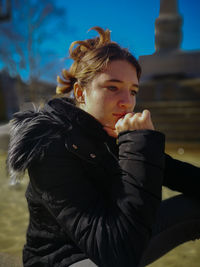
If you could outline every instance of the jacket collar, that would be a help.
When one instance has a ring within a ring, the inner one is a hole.
[[[66,98],[55,98],[49,101],[47,105],[44,107],[44,111],[45,110],[56,116],[63,121],[64,124],[68,125],[69,128],[71,124],[75,124],[80,127],[81,127],[81,131],[85,132],[87,135],[92,136],[103,141],[109,141],[116,143],[116,140],[108,135],[101,124],[92,116],[88,113],[81,109],[75,106],[75,105],[71,99],[64,97]]]
[[[116,139],[108,136],[99,122],[89,114],[78,108],[70,101],[66,98],[58,98],[56,99],[52,99],[42,110],[36,111],[29,111],[19,112],[15,114],[11,124],[12,125],[10,133],[10,143],[8,151],[8,157],[7,161],[10,172],[14,180],[22,176],[24,172],[31,164],[36,159],[40,159],[43,157],[45,149],[49,146],[52,141],[60,136],[59,134],[60,130],[64,131],[71,131],[71,134],[65,136],[76,138],[77,135],[77,140],[81,141],[80,138],[87,139],[91,145],[95,143],[101,146],[102,142],[107,144],[113,153],[118,154],[118,148],[116,145]],[[79,134],[80,130],[82,134]],[[93,152],[92,148],[90,152]],[[87,143],[85,143],[86,147]],[[82,150],[84,150],[83,146]]]

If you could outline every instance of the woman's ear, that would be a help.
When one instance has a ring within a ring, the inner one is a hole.
[[[85,103],[85,97],[84,90],[78,83],[77,81],[74,85],[74,95],[76,99],[77,102],[81,104],[81,103]]]

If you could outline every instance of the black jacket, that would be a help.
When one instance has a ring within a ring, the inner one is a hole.
[[[93,117],[76,107],[65,98],[51,100],[41,111],[17,113],[12,123],[11,139],[8,157],[8,164],[12,173],[19,174],[28,169],[30,180],[26,194],[30,215],[30,220],[27,232],[27,240],[23,253],[24,267],[67,266],[82,259],[89,258],[100,267],[129,267],[137,266],[144,250],[150,240],[152,228],[161,199],[161,189],[163,184],[188,194],[196,194],[197,189],[191,186],[188,190],[188,171],[193,172],[193,179],[199,186],[199,168],[175,160],[164,154],[164,135],[156,131],[147,130],[129,131],[120,134],[116,145],[116,140],[108,136],[100,124]],[[179,174],[183,175],[181,183]]]

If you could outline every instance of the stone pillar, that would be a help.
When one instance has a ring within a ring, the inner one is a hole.
[[[178,7],[177,0],[160,0],[160,10],[159,17],[156,19],[155,24],[155,45],[156,53],[161,52],[165,52],[179,49],[182,39],[182,18],[178,13]]]

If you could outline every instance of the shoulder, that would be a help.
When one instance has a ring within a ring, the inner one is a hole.
[[[17,113],[11,123],[11,129],[10,142],[8,154],[8,166],[16,171],[22,172],[26,170],[35,159],[40,160],[46,155],[52,154],[59,155],[70,153],[77,157],[93,163],[98,163],[102,156],[102,148],[99,150],[100,144],[104,143],[107,137],[106,132],[102,130],[102,125],[86,112],[76,107],[66,99],[59,98],[61,99],[54,99],[49,101],[42,110],[21,112]]]
[[[8,152],[8,156],[7,161],[9,169],[11,168],[16,171],[23,172],[30,164],[35,158],[39,158],[43,156],[45,149],[51,144],[53,140],[59,139],[62,135],[62,133],[65,129],[65,124],[60,121],[54,117],[49,113],[42,110],[39,111],[31,111],[19,112],[15,114],[13,119],[10,123],[11,127],[10,134],[10,140]]]

